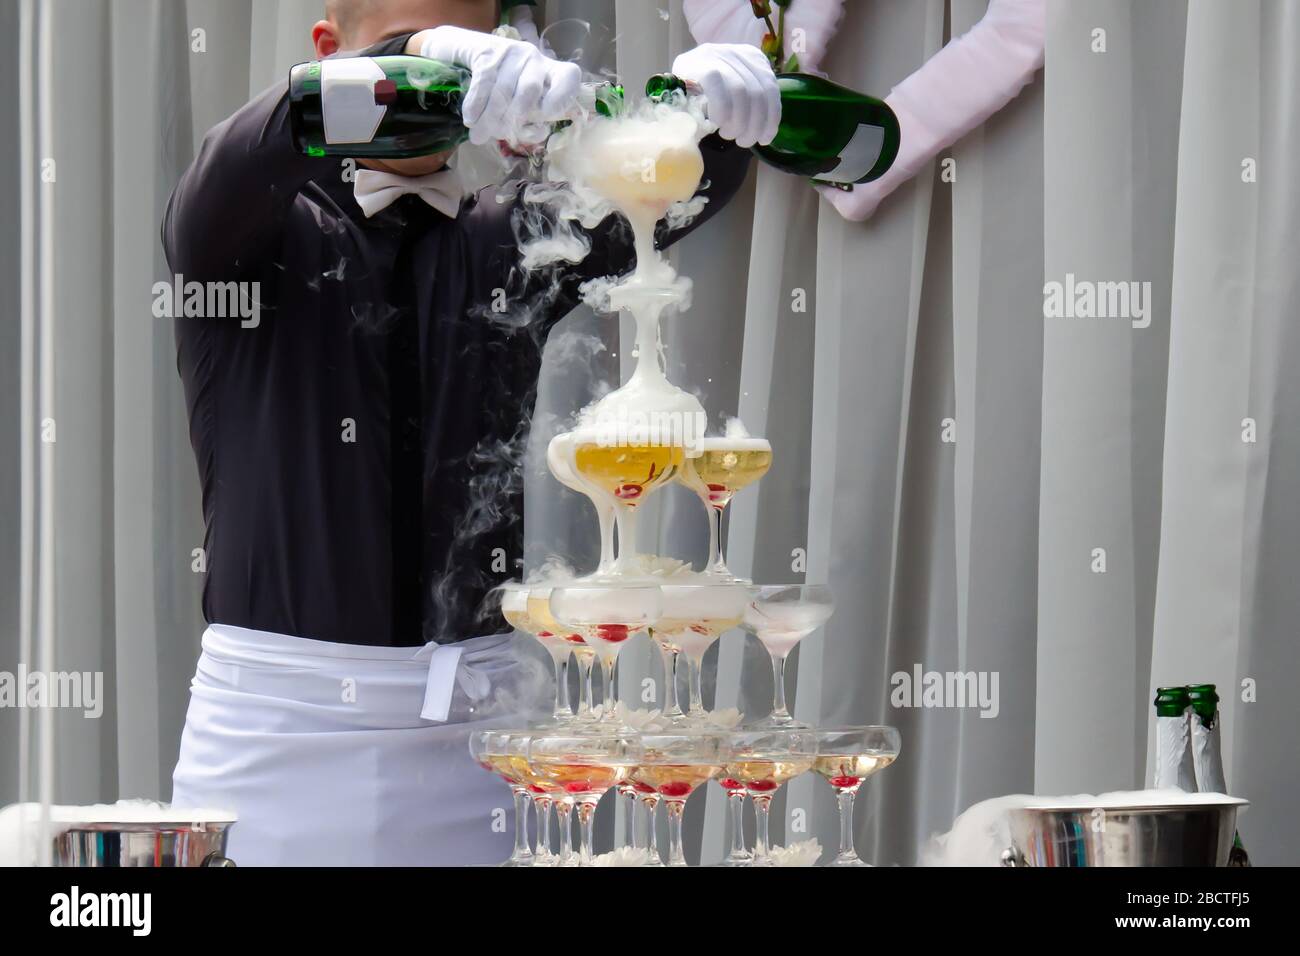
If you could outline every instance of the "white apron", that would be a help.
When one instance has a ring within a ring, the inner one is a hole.
[[[471,760],[467,740],[473,730],[516,723],[540,696],[546,676],[540,663],[516,654],[512,635],[492,635],[451,645],[396,648],[339,644],[216,624],[205,631],[173,781],[173,804],[231,809],[238,814],[226,852],[237,865],[457,865],[499,863],[509,856],[513,841],[513,802],[508,786]]]

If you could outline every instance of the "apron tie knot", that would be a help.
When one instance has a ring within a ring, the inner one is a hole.
[[[472,702],[483,701],[492,692],[492,672],[502,669],[502,651],[512,638],[512,634],[500,634],[453,644],[431,645],[428,676],[424,700],[420,715],[425,720],[444,722],[448,719],[455,689],[459,687],[464,696]]]

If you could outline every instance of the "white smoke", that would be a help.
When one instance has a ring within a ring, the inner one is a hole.
[[[724,428],[724,437],[728,439],[747,439],[752,436],[739,417],[731,417],[726,420]]]
[[[536,568],[527,575],[526,582],[535,585],[547,585],[557,582],[571,580],[576,577],[576,572],[573,566],[565,559],[559,555],[551,554]]]

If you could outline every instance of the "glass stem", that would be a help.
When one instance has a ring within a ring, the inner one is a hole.
[[[646,811],[647,834],[646,847],[651,864],[659,863],[659,853],[657,843],[656,814],[658,802],[658,797],[644,798],[644,804]]]
[[[600,530],[601,544],[600,556],[597,573],[606,573],[611,569],[614,563],[614,525],[615,505],[602,503],[596,505]]]
[[[680,715],[681,711],[677,696],[677,679],[676,674],[679,651],[661,643],[660,647],[664,668],[664,688],[662,712],[664,716],[670,717]]]
[[[698,659],[693,655],[688,655],[689,663],[688,672],[689,694],[689,715],[694,716],[702,716],[706,714],[702,699],[702,656]]]
[[[635,849],[637,844],[636,813],[638,802],[634,791],[630,789],[624,794],[621,790],[619,794],[626,797],[623,801],[626,816],[624,838],[624,846]]]
[[[580,692],[579,715],[589,715],[594,704],[592,681],[592,658],[584,654],[578,656]]]
[[[629,794],[631,798],[629,803],[630,829],[631,839],[630,846],[634,849],[641,849],[642,847],[639,823],[641,815],[641,801],[634,791]]]
[[[578,814],[580,826],[580,865],[590,865],[593,857],[595,802],[583,801],[578,806]]]
[[[608,656],[602,655],[602,660],[604,680],[604,705],[602,713],[612,713],[617,704],[617,691],[614,679],[614,672],[616,657],[612,655]]]
[[[511,857],[511,861],[531,861],[532,853],[528,838],[528,809],[531,802],[530,795],[524,787],[513,788],[515,808],[515,819],[516,823],[514,848]]]
[[[767,858],[769,851],[769,813],[771,796],[752,795],[756,816],[756,835],[753,859],[757,862]]]
[[[568,865],[572,860],[573,853],[572,842],[571,816],[572,804],[566,799],[555,804],[560,830],[560,856],[562,865]]]
[[[534,799],[538,823],[537,832],[536,856],[550,856],[551,850],[550,838],[551,834],[551,814],[552,800],[548,797],[541,796]]]
[[[858,859],[854,848],[853,819],[853,810],[855,794],[851,789],[843,789],[838,792],[837,796],[840,818],[840,848],[838,857],[839,861],[849,861]]]
[[[637,517],[635,508],[626,504],[617,505],[616,518],[618,537],[617,556],[614,562],[614,569],[619,570],[626,570],[636,556],[636,534]]]
[[[785,673],[786,655],[771,655],[773,669],[774,687],[774,704],[772,714],[773,718],[789,719],[790,715],[787,709],[785,687]]]
[[[553,717],[557,719],[567,719],[572,717],[572,710],[568,701],[568,678],[569,652],[565,651],[563,657],[554,658],[556,689]]]
[[[722,524],[725,507],[718,507],[705,500],[709,513],[710,539],[710,554],[708,568],[708,573],[729,576],[729,572],[721,549]]]
[[[687,866],[683,851],[682,826],[685,802],[673,800],[667,802],[670,849],[669,853],[668,866],[675,867],[682,867]]]
[[[730,817],[731,843],[728,859],[735,861],[749,859],[750,855],[745,844],[743,813],[746,793],[742,790],[728,792],[728,812]]]

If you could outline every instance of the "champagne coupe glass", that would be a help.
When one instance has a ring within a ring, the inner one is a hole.
[[[669,824],[669,842],[668,867],[687,866],[682,847],[682,821],[686,801],[697,787],[719,774],[730,753],[725,735],[690,729],[678,731],[642,734],[640,738],[641,754],[631,777],[639,784],[650,788],[667,804]]]
[[[838,855],[826,866],[837,867],[859,867],[870,866],[857,856],[853,842],[853,810],[855,795],[865,780],[894,762],[900,753],[901,739],[897,730],[889,726],[878,725],[819,730],[815,731],[818,753],[812,768],[825,779],[835,791],[839,807],[840,823],[840,847]]]
[[[566,487],[587,497],[596,510],[599,524],[601,547],[597,575],[607,574],[611,570],[614,559],[614,523],[617,498],[597,485],[584,479],[577,471],[575,465],[575,442],[573,433],[563,433],[553,437],[547,448],[547,462],[553,476]]]
[[[655,285],[652,280],[621,283],[609,291],[609,310],[626,312],[636,326],[635,368],[620,392],[630,395],[676,396],[681,399],[680,409],[694,405],[698,412],[669,412],[640,419],[621,414],[621,408],[604,412],[598,405],[589,424],[577,433],[574,466],[576,472],[617,499],[618,552],[614,572],[623,575],[637,566],[637,508],[653,492],[674,479],[682,466],[688,446],[703,432],[703,410],[686,392],[667,381],[659,328],[661,316],[681,305],[683,285]]]
[[[580,696],[577,717],[589,717],[592,704],[591,669],[595,659],[595,652],[575,630],[565,627],[555,620],[550,608],[551,585],[529,585],[526,603],[528,619],[532,625],[547,633],[553,645],[557,645],[561,641],[576,658],[579,666],[579,688]],[[557,681],[563,681],[567,709],[567,653],[565,659],[566,669],[561,673],[557,672]],[[557,690],[557,709],[560,690]],[[562,653],[557,646],[554,653]],[[568,719],[574,717],[571,710]]]
[[[664,674],[664,690],[661,710],[664,717],[672,724],[680,724],[685,718],[678,699],[677,684],[678,664],[682,648],[659,625],[650,627],[650,634],[660,652]],[[665,595],[665,612],[667,612],[667,595]]]
[[[785,666],[788,655],[798,642],[821,626],[832,615],[834,607],[829,588],[823,585],[775,585],[756,588],[744,613],[743,627],[755,635],[769,652],[772,661],[774,681],[774,702],[772,714],[761,724],[767,726],[806,727],[796,721],[787,710],[785,692]]]
[[[780,787],[788,780],[812,769],[817,753],[817,739],[810,731],[798,728],[766,727],[732,732],[729,738],[730,754],[722,772],[727,777],[740,783],[750,795],[756,811],[756,839],[751,866],[770,866],[769,814],[771,800]]]
[[[552,853],[549,848],[550,836],[549,813],[545,824],[539,824],[539,851],[535,856],[535,865],[578,866],[578,856],[572,845],[572,814],[575,804],[575,798],[566,792],[551,776],[544,772],[531,753],[531,734],[523,747],[524,753],[521,759],[522,775],[536,796],[547,801],[548,811],[553,808],[560,832],[559,854]]]
[[[693,450],[699,453],[683,461],[680,481],[694,491],[704,504],[709,518],[710,547],[706,573],[721,580],[741,581],[726,566],[721,547],[722,520],[727,507],[738,490],[760,479],[770,468],[772,461],[772,447],[766,439],[713,437],[701,439]]]
[[[575,437],[573,468],[577,475],[613,498],[616,503],[615,517],[618,530],[617,556],[610,569],[610,574],[625,574],[635,569],[637,555],[636,540],[637,509],[649,495],[672,480],[681,466],[685,452],[685,445],[651,443],[660,440],[655,436],[639,436],[634,440],[610,440],[609,436],[593,432]]]
[[[485,730],[470,734],[469,745],[471,756],[480,767],[501,777],[510,788],[513,795],[516,825],[514,846],[511,856],[501,865],[508,867],[531,866],[535,860],[529,846],[527,828],[528,805],[531,800],[531,794],[526,784],[520,777],[518,761],[521,753],[511,747],[510,734],[497,730]]]
[[[537,639],[552,659],[555,678],[555,699],[551,720],[558,722],[571,720],[575,717],[568,701],[568,671],[569,659],[575,645],[571,638],[581,641],[580,637],[563,633],[554,623],[545,609],[547,589],[511,581],[497,589],[502,614],[509,625]],[[535,589],[539,597],[535,600],[530,596]]]
[[[534,769],[576,803],[581,829],[579,861],[586,866],[592,859],[595,808],[604,793],[628,778],[640,757],[640,745],[636,734],[592,727],[572,733],[540,733],[529,738],[526,757]]]
[[[673,669],[666,681],[674,687],[671,694],[672,712],[665,708],[665,713],[675,725],[707,723],[707,714],[702,704],[701,675],[703,658],[709,647],[726,631],[741,624],[750,596],[750,588],[742,584],[725,582],[709,583],[665,583],[660,587],[663,594],[663,613],[651,632],[662,649],[666,649],[666,667],[670,662],[667,657],[670,652]],[[684,716],[676,703],[675,682],[676,661],[683,652],[689,660],[689,711]]]
[[[525,787],[535,807],[537,824],[536,846],[532,866],[552,866],[555,855],[550,848],[550,822],[552,807],[556,803],[557,791],[549,780],[534,773],[527,759],[527,746],[531,732],[504,732],[507,741],[501,747],[512,755],[512,769],[521,785]]]
[[[605,682],[601,716],[601,720],[614,720],[614,710],[617,702],[613,679],[614,668],[619,651],[629,638],[653,625],[661,615],[663,601],[660,586],[647,584],[617,585],[574,582],[551,590],[549,603],[551,612],[560,624],[578,633],[595,652],[602,664]]]

